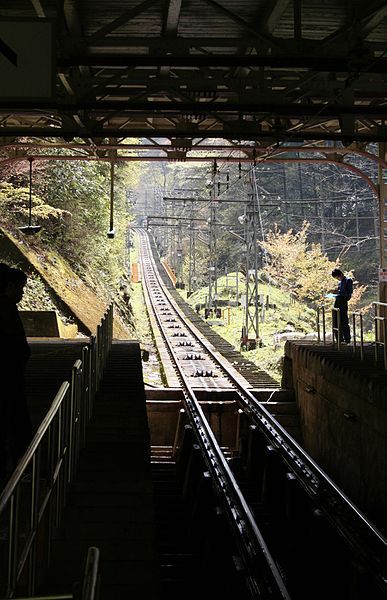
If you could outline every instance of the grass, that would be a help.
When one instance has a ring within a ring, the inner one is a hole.
[[[269,304],[276,306],[265,310],[264,319],[259,321],[259,335],[264,347],[248,351],[243,351],[243,354],[262,369],[268,372],[276,381],[280,382],[282,371],[282,362],[284,342],[275,344],[273,335],[284,330],[290,324],[297,332],[308,333],[315,331],[315,312],[306,306],[291,300],[289,294],[271,285],[264,283],[259,283],[258,293],[263,295],[264,303],[268,295]],[[216,331],[220,335],[230,343],[239,351],[242,327],[245,323],[245,310],[241,307],[229,307],[222,310],[222,319],[210,318],[209,323]],[[220,300],[235,300],[235,288],[226,287],[226,277],[220,277],[218,281],[218,294]],[[199,303],[204,303],[208,292],[208,288],[201,288],[186,301],[193,307]],[[238,281],[239,293],[245,293],[245,278],[241,273]],[[230,273],[228,280],[234,285],[236,273]],[[186,293],[181,291],[182,296],[186,299]],[[228,314],[231,319],[228,323]]]

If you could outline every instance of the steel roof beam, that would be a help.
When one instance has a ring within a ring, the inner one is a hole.
[[[181,10],[182,0],[168,0],[166,8],[164,30],[164,35],[168,37],[171,36],[176,36],[177,32],[180,15]]]
[[[321,41],[321,47],[338,43],[348,39],[351,34],[355,36],[357,40],[360,38],[365,37],[380,24],[387,14],[387,6],[385,0],[379,0],[376,3],[371,1],[366,3],[366,9],[362,14],[358,14],[357,18],[353,18],[349,26],[347,25],[341,28]]]
[[[283,14],[286,10],[290,4],[290,0],[274,0],[266,3],[265,12],[261,15],[261,20],[263,24],[263,30],[267,32],[268,34],[272,34],[280,20]]]
[[[256,67],[270,67],[274,69],[312,69],[325,72],[347,73],[354,71],[350,58],[341,56],[301,55],[260,55],[241,55],[220,54],[158,55],[122,53],[118,54],[77,54],[58,58],[58,65],[59,69],[82,65],[98,67],[126,67],[130,66],[157,67],[161,66],[186,67],[208,67],[212,66],[225,67],[241,66]],[[360,72],[369,73],[385,73],[387,69],[387,58],[371,60],[360,68]]]
[[[11,125],[6,127],[0,127],[0,137],[20,137],[31,136],[40,138],[45,137],[51,138],[56,137],[67,137],[86,138],[95,137],[99,138],[118,137],[147,137],[151,133],[163,137],[173,137],[177,136],[196,137],[206,135],[206,131],[190,123],[187,125],[174,128],[160,126],[157,130],[148,123],[141,125],[132,125],[127,132],[121,128],[111,127],[102,128],[95,124],[89,123],[87,129],[77,128],[18,126]],[[363,132],[356,131],[350,136],[344,135],[338,131],[332,131],[325,129],[291,132],[285,129],[267,130],[255,127],[253,122],[248,123],[243,127],[238,123],[229,123],[221,129],[211,129],[209,137],[239,140],[267,140],[274,143],[291,140],[295,142],[302,142],[308,140],[316,141],[321,140],[342,141],[345,145],[354,141],[365,142],[374,142],[385,141],[387,137],[386,128],[378,128],[374,130]]]
[[[117,18],[102,27],[89,37],[88,42],[92,44],[96,41],[106,36],[113,31],[114,31],[155,4],[159,2],[159,0],[144,0],[143,2],[137,5],[133,8],[127,11],[122,14]]]
[[[17,101],[11,103],[7,100],[0,100],[0,110],[12,110],[16,115],[19,111],[32,110],[60,110],[75,111],[84,110],[100,112],[113,111],[117,114],[127,115],[131,112],[136,112],[171,117],[173,113],[183,114],[188,113],[201,114],[216,113],[223,114],[252,115],[263,114],[294,118],[299,117],[338,117],[344,114],[366,117],[370,116],[383,119],[387,119],[387,105],[341,104],[332,104],[328,105],[323,103],[308,104],[294,103],[246,103],[213,102],[209,101],[203,102],[150,101],[144,102],[112,101],[80,101],[74,106],[71,102],[41,101],[37,102],[25,101]]]
[[[32,5],[36,13],[37,17],[42,18],[46,18],[47,16],[45,11],[42,5],[41,0],[31,0]]]
[[[281,44],[277,39],[270,35],[261,32],[256,28],[253,27],[238,15],[234,13],[215,0],[204,0],[202,1],[211,6],[215,9],[240,26],[240,27],[251,35],[267,47],[281,49]]]

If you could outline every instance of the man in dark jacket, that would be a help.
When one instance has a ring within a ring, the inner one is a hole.
[[[334,307],[339,309],[340,315],[340,340],[348,344],[351,338],[348,317],[348,302],[352,296],[353,288],[353,282],[351,278],[347,278],[341,270],[335,267],[332,272],[332,276],[339,281],[335,300]],[[333,311],[334,323],[334,327],[337,327],[336,311]]]
[[[0,367],[1,373],[0,386],[0,481],[4,481],[8,472],[13,470],[30,443],[32,436],[31,422],[26,402],[24,377],[26,364],[30,355],[30,349],[26,339],[25,331],[18,312],[17,304],[22,298],[27,278],[23,271],[10,267],[4,263],[0,263]]]

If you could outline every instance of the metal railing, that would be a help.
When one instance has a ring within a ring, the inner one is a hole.
[[[384,368],[387,369],[387,303],[379,302],[372,302],[375,311],[374,318],[375,347],[375,360],[378,361],[378,352],[380,346],[383,350],[383,356]],[[380,313],[383,306],[383,316]]]
[[[91,338],[90,348],[84,347],[82,351],[82,360],[77,360],[72,367],[71,382],[63,382],[50,408],[41,423],[24,455],[19,462],[0,495],[0,594],[12,599],[18,590],[33,596],[37,582],[50,561],[51,543],[55,530],[59,525],[68,486],[74,480],[80,449],[85,444],[86,426],[91,417],[94,397],[100,383],[112,341],[113,327],[113,310],[111,305],[104,315],[96,335]]]
[[[332,343],[336,345],[338,352],[341,347],[341,326],[340,309],[335,307],[331,309],[332,311]]]
[[[326,320],[325,307],[322,305],[318,306],[317,305],[316,314],[317,337],[318,344],[322,341],[325,346],[326,342]],[[321,322],[322,324],[322,338],[321,335]]]
[[[370,342],[374,347],[374,358],[377,363],[379,360],[379,349],[382,348],[383,352],[383,360],[384,368],[387,370],[387,303],[377,302],[372,302],[375,311],[374,318],[374,340]],[[355,355],[359,351],[360,359],[364,361],[365,355],[364,328],[363,315],[359,312],[352,312],[352,348]],[[319,305],[316,310],[317,342],[327,344],[326,325],[326,311],[324,305]],[[331,308],[332,320],[332,342],[340,351],[341,347],[340,330],[341,325],[340,320],[340,310],[337,308]],[[379,314],[382,306],[386,312],[384,315]],[[322,326],[322,335],[321,332],[321,324]]]
[[[100,553],[98,547],[89,547],[88,551],[83,575],[83,579],[81,583],[81,589],[79,597],[79,600],[98,600],[99,596],[99,563]]]
[[[35,596],[21,597],[19,596],[17,600],[99,600],[99,549],[95,547],[89,547],[80,584],[78,582],[74,584],[75,591],[71,593],[59,594],[52,594],[41,596]]]
[[[98,391],[101,378],[106,362],[108,354],[112,344],[113,334],[113,304],[110,305],[102,317],[101,322],[97,327],[96,335],[91,337],[91,351],[93,356],[91,380],[91,386],[92,398],[94,398],[95,393]]]
[[[356,324],[357,317],[359,321],[359,335],[360,341],[359,345],[360,351],[360,357],[362,361],[364,358],[364,336],[363,319],[363,315],[358,312],[352,312],[352,323],[353,331],[352,329],[353,339],[352,345],[353,347],[353,351],[356,355],[357,351],[357,345],[358,347],[357,341],[358,333],[357,335],[358,330]]]

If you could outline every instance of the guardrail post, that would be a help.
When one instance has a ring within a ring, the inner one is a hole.
[[[79,600],[97,600],[99,596],[99,562],[100,552],[98,548],[94,547],[89,547],[86,559],[80,593]]]
[[[317,336],[317,340],[319,344],[321,342],[320,325],[320,307],[317,307],[316,312],[316,322]]]
[[[333,346],[335,343],[335,332],[337,332],[337,350],[340,351],[341,345],[341,325],[340,312],[339,308],[332,308],[332,340]]]
[[[40,472],[40,448],[39,446],[32,459],[32,470],[31,493],[30,523],[29,524],[31,533],[37,530],[38,522],[38,514],[39,510],[38,506],[39,494]],[[36,561],[37,537],[35,533],[30,551],[28,581],[28,591],[31,596],[34,593],[36,580]]]
[[[363,314],[356,312],[352,313],[353,329],[353,350],[356,355],[357,349],[357,336],[356,321],[356,317],[359,317],[360,331],[360,357],[362,361],[364,358],[364,341],[363,318]]]
[[[90,354],[89,349],[86,345],[82,349],[82,369],[81,392],[81,447],[84,447],[86,442],[86,425],[89,420],[90,416],[90,382],[89,359]]]
[[[317,340],[319,344],[321,341],[321,320],[322,322],[322,339],[324,346],[326,343],[326,320],[325,307],[322,305],[318,306],[317,307],[317,316],[316,320],[317,330]]]

